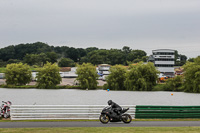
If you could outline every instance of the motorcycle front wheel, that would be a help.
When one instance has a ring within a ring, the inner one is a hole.
[[[8,108],[6,108],[6,112],[4,114],[4,118],[6,119],[10,117],[10,111],[8,111],[7,112]]]
[[[100,119],[101,123],[106,124],[110,121],[109,117],[107,115],[103,114],[101,114],[99,118],[99,121]]]
[[[132,121],[132,117],[128,114],[124,114],[123,116],[122,114],[122,121],[125,123],[130,123]]]

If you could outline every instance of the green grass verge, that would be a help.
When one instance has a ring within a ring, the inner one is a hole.
[[[0,73],[5,73],[6,67],[0,67]]]
[[[78,86],[73,86],[63,85],[61,86],[56,86],[55,89],[81,89],[81,86],[76,85]]]
[[[10,85],[6,85],[2,84],[1,86],[0,84],[0,88],[12,88],[21,89],[25,89],[36,88],[36,86],[34,85],[26,85],[20,86]]]
[[[92,132],[99,133],[137,133],[199,133],[200,129],[200,127],[78,127],[75,128],[10,128],[0,129],[0,132],[3,133],[41,133],[94,133]]]
[[[37,86],[35,85],[25,85],[21,86],[9,85],[2,84],[1,86],[0,84],[0,88],[15,88],[20,89],[18,88],[24,89],[37,88]],[[81,86],[67,86],[69,85],[59,86],[59,85],[54,88],[55,89],[82,89]],[[101,89],[102,87],[103,86],[98,86],[97,89]],[[83,90],[85,90],[84,88]]]

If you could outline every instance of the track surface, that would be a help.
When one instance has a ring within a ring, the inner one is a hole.
[[[89,122],[0,122],[0,128],[31,128],[48,127],[181,127],[196,126],[200,126],[200,121],[134,121],[129,124],[125,124],[121,122],[114,123],[102,124],[100,122],[96,121],[91,122],[91,121]]]

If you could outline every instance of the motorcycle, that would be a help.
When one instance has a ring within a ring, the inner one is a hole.
[[[9,118],[10,116],[10,106],[13,104],[9,101],[6,102],[2,101],[1,112],[1,116],[5,118]]]
[[[101,123],[106,124],[109,122],[119,122],[123,121],[125,123],[130,123],[132,121],[132,117],[128,114],[125,114],[125,112],[129,110],[129,108],[125,109],[123,109],[118,113],[114,112],[114,111],[111,106],[106,106],[108,107],[105,107],[102,111],[100,116],[99,119]]]

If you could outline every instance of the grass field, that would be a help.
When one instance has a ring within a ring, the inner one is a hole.
[[[4,129],[2,128],[0,129],[0,133],[94,133],[92,132],[99,133],[199,133],[200,131],[200,127],[105,127],[90,127],[88,128],[84,127],[82,128],[8,128]]]
[[[0,67],[0,73],[4,73],[6,69],[5,67]]]

